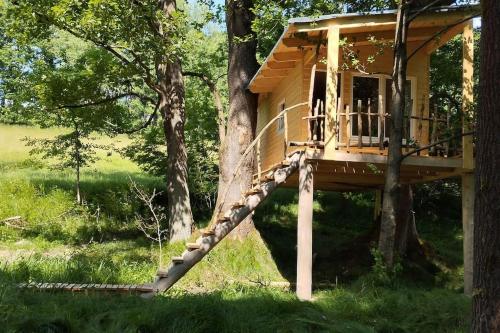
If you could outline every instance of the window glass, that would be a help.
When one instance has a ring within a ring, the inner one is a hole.
[[[362,123],[362,135],[376,137],[378,136],[378,110],[379,82],[379,78],[373,77],[365,77],[353,76],[353,106],[352,108],[354,113],[358,112],[359,107],[361,107],[360,112],[362,113],[361,117]],[[351,127],[353,136],[358,136],[358,116],[356,113],[352,118]],[[369,131],[368,110],[370,108],[371,116],[371,132]]]
[[[278,118],[277,123],[277,130],[278,132],[282,132],[284,129],[284,117],[282,114],[282,116]],[[278,109],[278,113],[283,112],[281,111],[285,110],[285,103],[281,103]]]

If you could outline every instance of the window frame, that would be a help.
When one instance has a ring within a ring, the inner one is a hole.
[[[277,119],[276,128],[277,133],[280,134],[284,133],[285,126],[284,119],[284,114]],[[282,111],[286,109],[286,101],[284,98],[282,101],[277,104],[277,114],[281,113]]]
[[[350,106],[351,104],[350,112],[353,112],[354,108],[354,81],[356,77],[361,77],[378,78],[378,113],[381,109],[385,115],[389,112],[386,103],[386,83],[387,79],[392,79],[392,76],[385,74],[367,74],[356,72],[351,73],[350,88]],[[406,79],[411,82],[412,116],[414,116],[418,105],[416,98],[418,81],[416,76],[407,75]],[[378,144],[382,125],[379,117],[377,117],[377,131],[376,136],[372,136],[372,144]],[[354,135],[352,130],[354,125],[352,122],[349,129],[352,143],[358,143],[358,134]],[[411,120],[410,127],[410,136],[414,138],[414,131],[413,120]],[[362,142],[368,144],[370,140],[369,136],[362,135]],[[385,132],[385,127],[384,130],[384,140],[388,139]],[[403,143],[405,143],[407,139],[403,138]]]

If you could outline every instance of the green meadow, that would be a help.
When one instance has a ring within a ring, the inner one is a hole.
[[[315,249],[314,276],[317,286],[311,303],[297,301],[293,291],[295,259],[297,191],[280,189],[258,209],[254,217],[257,230],[244,241],[226,239],[171,290],[149,301],[132,295],[47,293],[18,290],[15,284],[23,282],[57,282],[125,284],[151,282],[159,265],[158,247],[143,236],[135,225],[136,218],[144,209],[129,190],[130,178],[148,190],[163,188],[162,180],[144,173],[132,162],[121,157],[115,149],[101,150],[98,163],[82,170],[83,205],[76,205],[74,197],[74,174],[69,170],[50,169],[51,162],[30,155],[22,137],[51,137],[65,129],[44,129],[22,126],[0,125],[0,220],[20,215],[22,223],[13,227],[5,224],[0,225],[0,326],[4,332],[466,332],[469,326],[470,300],[462,295],[462,258],[460,217],[436,208],[423,212],[417,223],[421,237],[428,243],[437,271],[432,273],[405,265],[399,275],[383,282],[370,257],[355,266],[349,260],[355,253],[351,242],[370,228],[373,205],[372,195],[324,193],[316,194],[314,207]],[[165,244],[163,251],[164,262],[183,251],[183,244]],[[98,143],[122,147],[129,142],[126,136],[98,139]],[[197,221],[197,227],[203,227],[207,221]],[[449,209],[454,211],[452,197]]]

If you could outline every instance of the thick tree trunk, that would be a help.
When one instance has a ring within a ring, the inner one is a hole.
[[[422,248],[416,226],[415,215],[413,209],[413,193],[412,186],[408,184],[403,184],[400,188],[400,198],[397,216],[395,239],[395,251],[400,257],[411,256],[417,252]]]
[[[191,234],[193,221],[188,184],[187,151],[185,144],[184,128],[185,120],[185,95],[183,75],[180,60],[164,59],[159,61],[156,69],[159,89],[159,96],[160,100],[159,109],[163,119],[163,124],[167,150],[167,209],[171,242],[189,239]],[[158,4],[168,18],[176,11],[176,2],[171,0],[161,0]]]
[[[500,332],[500,199],[500,95],[497,90],[500,85],[500,2],[496,0],[482,0],[481,56],[479,106],[477,117],[476,146],[477,150],[476,156],[475,185],[476,191],[474,228],[473,315],[472,332]]]
[[[170,235],[170,241],[187,240],[190,236],[193,222],[188,185],[187,153],[185,145],[184,128],[185,117],[184,102],[184,84],[181,69],[181,65],[179,61],[174,61],[169,63],[159,65],[158,70],[161,90],[160,103],[159,109],[163,118],[164,131],[167,148],[167,209],[169,221]]]
[[[389,120],[391,123],[391,129],[388,153],[388,159],[385,179],[384,196],[381,221],[381,227],[378,247],[388,267],[392,267],[394,260],[394,253],[397,211],[400,199],[400,170],[402,154],[403,124],[403,118],[405,103],[405,89],[407,58],[406,42],[408,27],[408,16],[409,8],[404,0],[400,4],[398,8],[394,53],[394,66],[392,78],[392,97],[391,116]]]
[[[218,206],[224,198],[220,197],[227,187],[235,168],[246,149],[253,140],[255,135],[257,114],[257,96],[246,89],[259,67],[256,58],[256,39],[251,27],[254,16],[252,12],[253,0],[226,0],[227,11],[226,16],[226,21],[229,43],[229,62],[228,73],[229,95],[229,111],[226,137],[221,149],[219,191]],[[253,156],[249,156],[240,169],[239,176],[230,185],[221,211],[226,211],[232,203],[240,200],[243,192],[251,187],[254,164]],[[232,234],[239,238],[243,238],[254,228],[251,217],[247,217]]]

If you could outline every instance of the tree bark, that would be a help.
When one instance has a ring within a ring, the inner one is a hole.
[[[227,195],[223,203],[222,211],[226,211],[232,203],[240,200],[243,192],[251,188],[254,166],[254,158],[250,154],[240,169],[239,176],[232,183],[228,184],[236,166],[246,149],[255,137],[257,114],[257,96],[249,91],[247,87],[259,67],[256,57],[257,40],[251,26],[254,16],[252,11],[253,5],[253,0],[226,0],[226,21],[229,44],[228,67],[229,109],[226,138],[221,148],[219,187],[219,194],[217,207],[221,204],[223,191],[229,185]],[[252,220],[248,216],[232,234],[238,238],[243,238],[254,228]]]
[[[481,53],[479,107],[477,114],[475,187],[476,191],[475,205],[474,236],[473,315],[472,332],[500,332],[500,202],[500,95],[497,90],[500,85],[500,2],[496,0],[482,0]]]
[[[384,197],[382,210],[381,227],[378,248],[382,255],[387,266],[392,267],[394,263],[394,253],[397,211],[400,199],[400,169],[402,157],[403,122],[403,118],[405,103],[405,88],[407,61],[406,39],[407,40],[409,6],[408,6],[405,0],[402,0],[398,7],[394,53],[394,65],[392,79],[392,97],[391,116],[389,120],[391,123],[391,131],[389,141],[387,167],[385,177]]]
[[[185,93],[181,62],[177,59],[168,59],[164,58],[159,61],[156,68],[159,91],[159,110],[162,117],[167,150],[167,209],[171,242],[186,240],[191,236],[193,221],[188,184],[187,152],[185,144],[184,128],[185,120]],[[158,4],[168,18],[176,11],[176,2],[171,0],[161,0]]]

